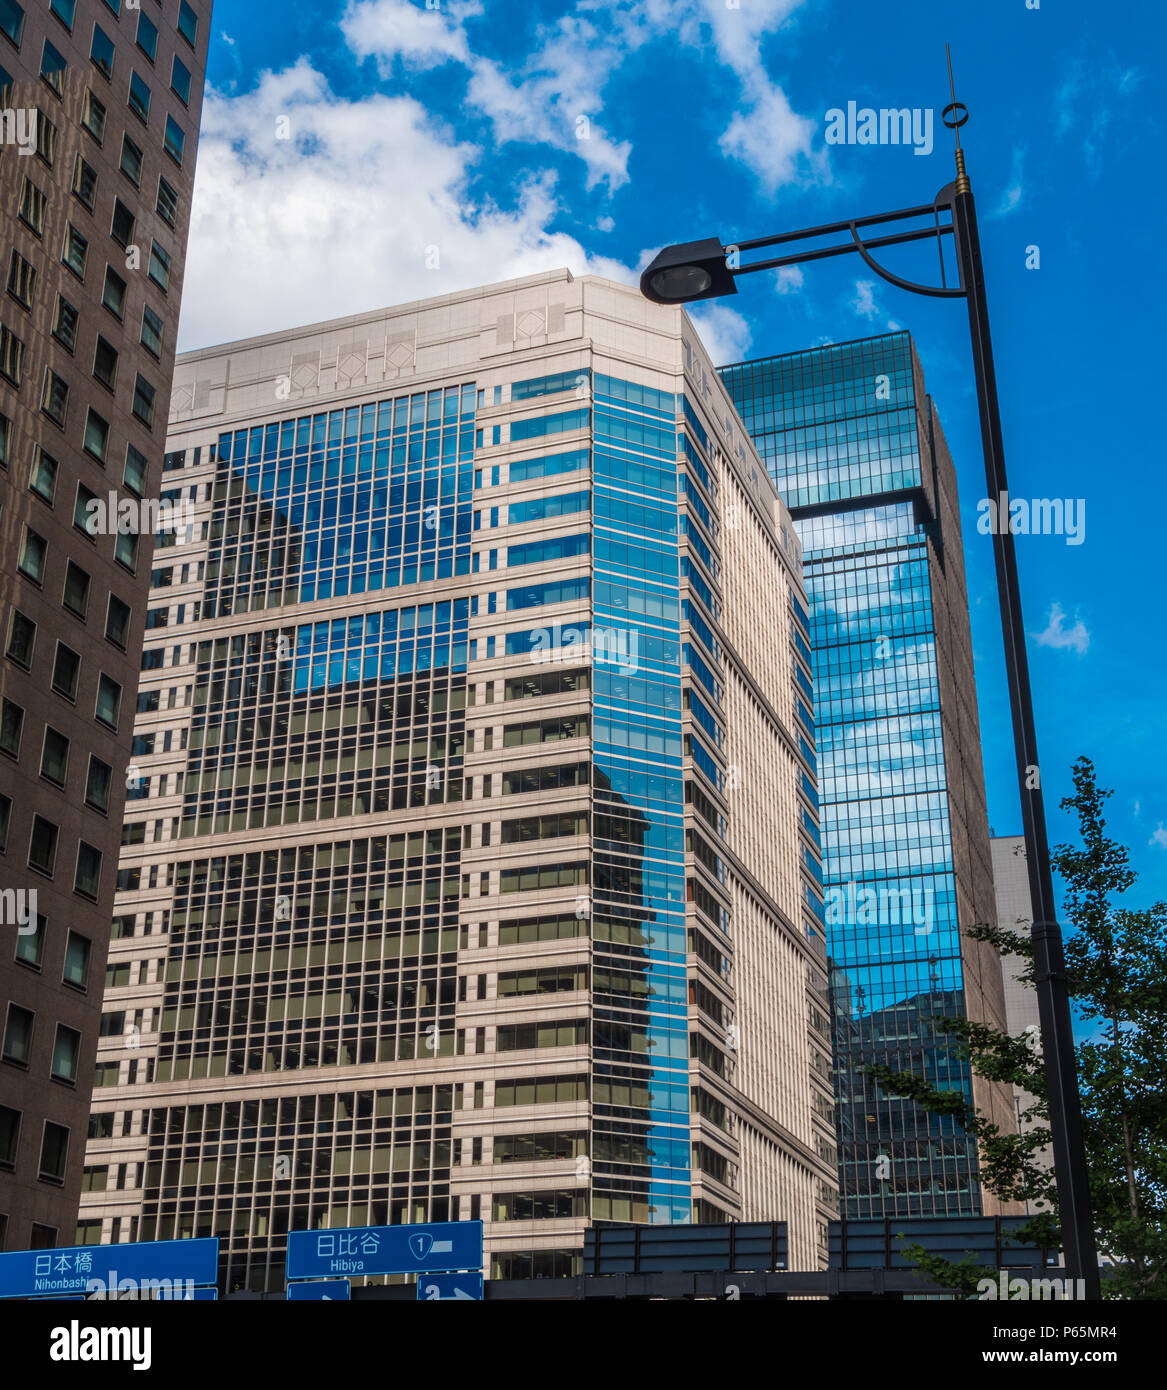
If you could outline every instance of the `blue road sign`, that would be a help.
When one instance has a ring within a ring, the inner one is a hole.
[[[287,1299],[291,1301],[342,1301],[351,1299],[351,1285],[348,1279],[317,1281],[290,1284],[287,1288]]]
[[[395,1273],[424,1273],[464,1269],[481,1270],[483,1261],[483,1225],[479,1221],[289,1232],[286,1271],[288,1280],[328,1276],[349,1277]]]
[[[482,1273],[430,1274],[419,1278],[417,1286],[417,1301],[482,1301],[484,1297],[484,1282]]]
[[[8,1252],[0,1255],[0,1298],[58,1294],[141,1292],[163,1294],[179,1280],[195,1285],[214,1285],[218,1276],[218,1237],[156,1242],[144,1242],[61,1249]]]

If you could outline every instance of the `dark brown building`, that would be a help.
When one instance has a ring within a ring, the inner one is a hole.
[[[127,789],[156,516],[145,503],[159,498],[212,0],[38,0],[0,0],[0,343],[0,975],[0,1250],[73,1244]]]

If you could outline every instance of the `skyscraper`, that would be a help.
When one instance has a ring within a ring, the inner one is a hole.
[[[994,951],[961,935],[964,927],[996,919],[955,471],[911,338],[901,332],[723,367],[721,375],[792,515],[804,550],[806,584],[811,600],[828,943],[832,972],[843,1215],[854,1217],[990,1214],[999,1207],[979,1186],[975,1142],[905,1100],[884,1094],[861,1070],[871,1060],[923,1074],[944,1088],[962,1089],[999,1124],[1012,1128],[1009,1088],[982,1082],[930,1023],[935,1016],[962,1016],[1004,1026],[1002,968]]]
[[[6,288],[0,311],[0,788],[0,1248],[44,1247],[73,1241],[98,1030],[153,541],[141,502],[156,499],[160,482],[212,0],[172,0],[135,7],[108,0],[0,0],[0,244]]]
[[[179,360],[167,478],[195,508],[195,530],[154,569],[134,752],[142,780],[127,816],[81,1221],[86,1240],[219,1235],[226,1286],[281,1287],[288,1229],[482,1217],[494,1274],[570,1273],[591,1219],[679,1222],[735,1217],[786,1219],[798,1265],[820,1263],[837,1201],[807,627],[799,548],[786,514],[687,318],[617,285],[560,271],[189,354]]]

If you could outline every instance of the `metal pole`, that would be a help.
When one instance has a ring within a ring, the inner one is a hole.
[[[1037,995],[1065,1264],[1069,1277],[1083,1280],[1087,1299],[1101,1297],[1062,937],[1057,921],[1041,785],[1014,541],[1009,528],[1006,475],[1001,425],[975,205],[960,149],[952,213],[962,286],[966,292],[988,492],[998,511],[993,540],[1033,915],[1034,982]]]

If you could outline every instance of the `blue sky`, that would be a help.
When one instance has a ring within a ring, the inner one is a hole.
[[[539,0],[353,0],[216,1],[182,333],[188,348],[561,266],[631,280],[661,244],[714,235],[726,242],[928,201],[953,175],[951,138],[937,120],[947,100],[944,42],[952,43],[958,96],[972,111],[963,135],[980,216],[1012,496],[1084,500],[1086,539],[1017,538],[1051,841],[1065,840],[1073,828],[1059,808],[1074,757],[1088,753],[1115,794],[1109,817],[1141,877],[1131,905],[1167,896],[1167,809],[1161,521],[1167,502],[1161,429],[1154,428],[1159,237],[1164,197],[1158,165],[1164,10],[1156,0],[1105,6],[1078,0],[898,0],[883,5],[844,0]],[[958,470],[991,823],[998,834],[1020,830],[990,537],[975,532],[984,482],[963,304],[906,296],[846,257],[783,278],[759,274],[698,318],[715,361],[730,361],[903,327],[913,332]],[[847,105],[934,110],[934,149],[825,143],[826,112]],[[896,257],[895,269],[925,279],[931,262]]]

